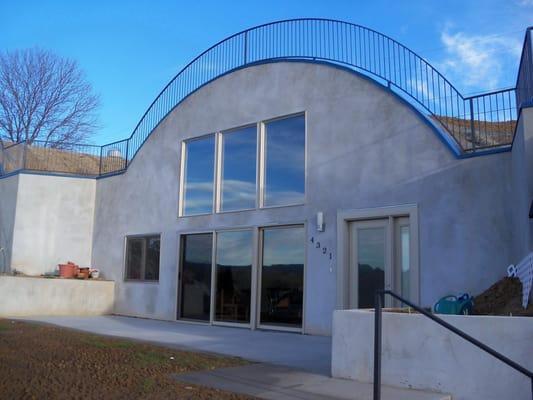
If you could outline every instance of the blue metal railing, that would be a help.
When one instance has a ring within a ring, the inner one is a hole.
[[[345,66],[368,76],[388,87],[416,107],[449,134],[450,139],[455,142],[462,153],[473,153],[485,149],[507,147],[511,145],[517,118],[517,104],[521,104],[521,98],[532,94],[531,41],[529,34],[526,39],[519,76],[519,90],[513,88],[466,98],[440,73],[424,59],[392,38],[368,28],[350,23],[326,19],[308,18],[278,21],[251,28],[235,34],[219,42],[199,55],[181,70],[162,90],[145,112],[128,139],[101,146],[100,150],[101,158],[98,175],[105,175],[125,170],[140,148],[160,122],[184,99],[202,86],[227,73],[246,66],[277,60],[298,60],[319,61]]]

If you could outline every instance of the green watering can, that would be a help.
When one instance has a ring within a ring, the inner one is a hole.
[[[448,295],[442,298],[435,304],[433,308],[435,313],[443,314],[462,315],[467,315],[472,314],[473,302],[473,297],[465,293],[459,296]]]

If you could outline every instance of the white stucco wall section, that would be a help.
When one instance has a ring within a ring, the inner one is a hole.
[[[6,178],[0,179],[0,250],[0,272],[8,272],[11,259],[16,210],[19,175],[15,175]]]
[[[307,246],[304,316],[305,333],[329,335],[337,288],[336,220],[338,211],[415,204],[419,211],[420,255],[420,299],[423,305],[430,305],[441,296],[457,291],[480,292],[502,277],[511,259],[511,231],[509,206],[511,157],[509,152],[458,161],[429,126],[410,107],[386,90],[356,74],[328,66],[299,62],[279,62],[246,68],[219,78],[191,95],[165,118],[144,144],[123,175],[97,180],[93,263],[102,269],[108,278],[116,281],[116,312],[155,318],[176,319],[179,234],[217,229],[306,222],[308,240],[312,237],[334,252],[332,261],[312,246]],[[306,205],[178,218],[178,200],[180,169],[180,145],[183,140],[298,112],[306,112],[307,150]],[[159,284],[123,282],[125,235],[161,232],[161,258]],[[324,212],[326,231],[318,234],[315,223],[318,210]]]
[[[82,266],[91,266],[92,241],[96,182],[92,179],[25,174],[21,173],[18,177],[18,191],[16,205],[16,214],[13,233],[11,268],[29,275],[37,275],[54,271],[59,263],[65,262],[70,260]]]
[[[518,123],[512,149],[512,198],[510,199],[512,214],[513,232],[514,236],[513,245],[513,264],[517,264],[520,260],[533,250],[533,221],[528,216],[530,207],[533,200],[533,107],[522,109]]]
[[[454,400],[482,399],[487,400],[518,399],[529,399],[531,395],[531,384],[530,379],[446,329],[420,314],[405,314],[385,312],[383,316],[382,347],[382,383],[387,385],[431,390],[451,394]],[[374,312],[353,309],[334,312],[332,347],[332,373],[334,377],[352,379],[364,382],[373,382]],[[533,319],[528,317],[470,316],[438,315],[447,322],[486,344],[529,370],[533,370]]]
[[[114,299],[114,282],[95,280],[58,279],[13,276],[0,276],[0,292],[2,296],[0,303],[0,317],[43,316],[64,316],[97,315],[108,314],[113,311]]]

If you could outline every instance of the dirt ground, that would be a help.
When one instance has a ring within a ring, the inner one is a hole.
[[[474,298],[474,302],[473,313],[477,315],[529,316],[533,316],[533,304],[530,302],[527,309],[524,309],[521,304],[522,294],[522,284],[518,278],[510,278],[506,277],[496,283],[479,295]]]
[[[245,360],[199,353],[180,351],[127,340],[115,339],[48,326],[0,319],[0,399],[186,399],[230,399],[235,400],[250,399],[244,396],[176,382],[170,376],[171,374],[233,366],[246,364]]]

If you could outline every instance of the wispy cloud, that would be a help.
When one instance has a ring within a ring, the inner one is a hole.
[[[436,63],[438,67],[452,82],[461,86],[467,91],[495,89],[508,84],[515,78],[516,72],[513,68],[519,59],[521,51],[521,44],[518,40],[507,37],[491,35],[469,35],[463,32],[451,32],[446,28],[441,34],[441,40],[445,48],[446,54],[445,58]]]
[[[528,7],[533,6],[533,0],[517,0],[517,4],[521,6]]]

